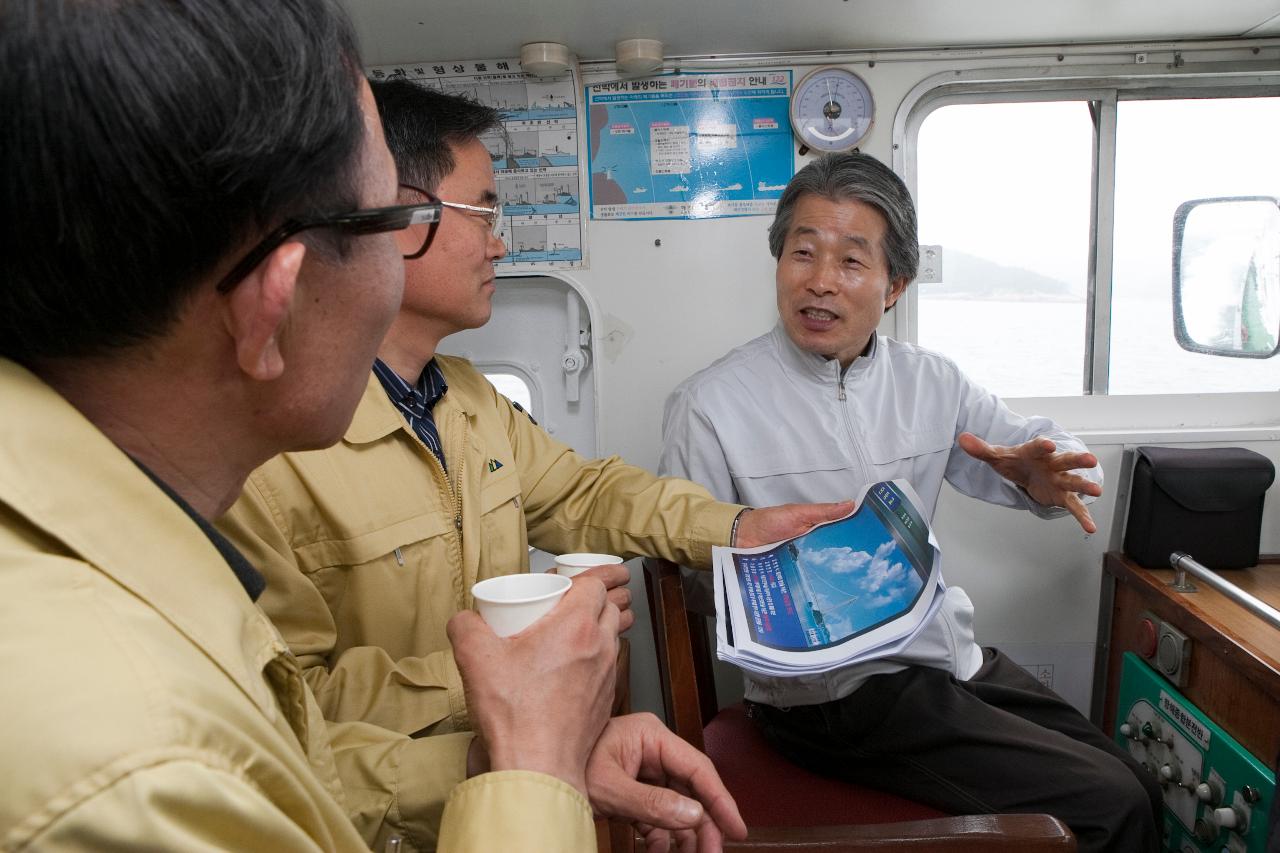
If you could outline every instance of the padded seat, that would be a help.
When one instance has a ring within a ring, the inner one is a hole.
[[[814,774],[789,761],[772,748],[747,715],[743,704],[737,704],[719,711],[703,731],[704,747],[749,825],[761,827],[796,826],[859,825],[919,820],[942,817],[946,814],[930,807],[892,794]]]

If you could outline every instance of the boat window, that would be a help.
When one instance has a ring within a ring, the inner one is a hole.
[[[1183,89],[1117,84],[1093,78],[1088,89],[1049,85],[1037,91],[1022,83],[1002,93],[997,83],[919,100],[909,122],[906,173],[914,179],[922,244],[942,246],[941,280],[917,282],[911,329],[919,344],[948,354],[977,382],[1005,397],[1212,393],[1280,390],[1280,358],[1232,358],[1181,349],[1175,336],[1172,291],[1173,219],[1180,204],[1192,199],[1245,196],[1280,196],[1280,158],[1275,157],[1274,140],[1280,137],[1280,102],[1275,85]]]
[[[1280,389],[1280,359],[1227,358],[1189,351],[1179,346],[1174,334],[1171,250],[1173,217],[1179,205],[1188,200],[1232,196],[1280,195],[1280,162],[1274,141],[1280,138],[1280,98],[1218,99],[1120,101],[1117,124],[1114,264],[1112,292],[1110,394],[1257,391]],[[1257,267],[1273,277],[1277,268],[1273,261]]]
[[[534,411],[532,390],[525,379],[513,373],[486,372],[485,376],[494,387],[511,401],[518,404],[532,416],[537,417]]]
[[[917,283],[919,343],[952,357],[974,381],[1005,397],[1074,395],[1081,393],[1087,308],[1093,126],[1087,101],[957,104],[938,108],[921,125],[918,146],[918,211],[921,244],[943,246],[942,281]]]

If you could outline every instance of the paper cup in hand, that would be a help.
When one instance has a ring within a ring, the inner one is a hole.
[[[538,573],[534,574],[516,574],[491,578],[477,583],[471,588],[479,614],[498,637],[507,637],[520,632],[551,610],[571,586],[570,578],[553,574]]]
[[[573,577],[588,569],[603,565],[619,564],[623,562],[622,558],[614,555],[595,553],[575,553],[555,556],[556,573],[565,577]]]

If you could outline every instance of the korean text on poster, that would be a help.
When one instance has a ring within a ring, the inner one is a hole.
[[[794,157],[788,115],[792,79],[790,70],[702,74],[676,74],[641,80],[615,80],[586,86],[591,217],[597,219],[703,218],[774,213],[778,197],[794,173]]]

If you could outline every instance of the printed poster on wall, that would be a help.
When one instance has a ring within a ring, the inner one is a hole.
[[[461,94],[500,110],[505,134],[494,132],[481,138],[492,157],[498,194],[504,206],[502,235],[508,254],[495,265],[499,275],[585,267],[584,217],[580,213],[579,119],[578,82],[572,73],[550,78],[536,78],[521,71],[517,58],[497,60],[437,61],[373,67],[368,72],[372,80],[403,77],[452,94]]]
[[[697,219],[774,213],[778,197],[794,173],[794,149],[788,115],[792,78],[790,69],[720,73],[681,73],[641,80],[617,80],[592,84],[585,88],[589,133],[588,139],[591,217],[597,219]]]

